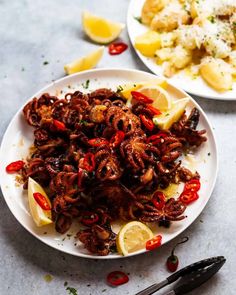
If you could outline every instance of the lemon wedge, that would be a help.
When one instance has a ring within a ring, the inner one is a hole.
[[[132,98],[131,91],[139,91],[140,88],[145,87],[152,87],[157,85],[164,89],[166,88],[168,84],[167,84],[166,80],[157,78],[159,79],[153,79],[153,80],[136,83],[129,83],[121,86],[121,91],[119,92],[124,98],[128,100]]]
[[[94,15],[87,11],[84,11],[82,15],[82,22],[84,30],[86,34],[92,41],[103,44],[106,44],[111,42],[118,38],[125,26],[124,24],[113,22],[104,18]]]
[[[103,54],[104,50],[104,46],[101,46],[101,47],[91,53],[86,56],[76,60],[70,63],[65,65],[64,68],[65,72],[69,75],[74,73],[83,71],[94,68],[97,65],[101,58]]]
[[[159,86],[145,86],[141,88],[140,87],[139,92],[140,92],[148,97],[153,99],[154,101],[152,105],[156,108],[163,112],[164,111],[166,111],[170,109],[172,104],[172,101],[170,96],[166,90]]]
[[[39,227],[46,225],[53,223],[52,222],[51,210],[43,210],[38,204],[35,200],[33,194],[37,192],[41,194],[46,198],[47,202],[51,205],[51,203],[47,195],[42,187],[35,181],[31,178],[29,176],[28,183],[28,199],[30,211],[32,217],[36,225]]]
[[[154,117],[153,120],[154,124],[158,126],[158,128],[166,130],[170,128],[172,125],[174,123],[178,121],[184,112],[187,105],[189,101],[189,99],[187,96],[186,98],[180,99],[173,102],[171,109],[165,112],[164,112],[160,115]]]
[[[146,243],[149,239],[153,238],[153,233],[149,227],[148,227],[144,224],[138,221],[133,221],[124,225],[120,230],[118,234],[116,242],[118,251],[121,254],[125,256],[131,253],[135,252],[144,248]]]
[[[155,53],[161,46],[161,41],[160,34],[154,31],[148,31],[143,34],[135,38],[135,47],[139,52],[145,56],[150,57],[154,57]]]

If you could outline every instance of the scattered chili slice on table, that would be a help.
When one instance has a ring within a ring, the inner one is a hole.
[[[153,130],[155,126],[152,120],[150,119],[146,116],[142,114],[141,113],[140,118],[143,124],[146,128],[147,129],[150,131],[151,131]]]
[[[150,104],[154,102],[154,100],[148,97],[140,92],[136,91],[131,91],[131,94],[134,99],[145,104]]]
[[[106,139],[102,138],[95,138],[88,140],[88,144],[94,147],[98,147],[102,145],[108,145],[109,143]]]
[[[199,179],[191,179],[190,181],[186,182],[185,186],[184,187],[184,191],[190,191],[195,192],[199,191],[201,186],[200,181]]]
[[[129,279],[128,275],[123,272],[119,271],[114,271],[112,272],[107,275],[107,281],[110,285],[114,286],[118,286],[126,283],[130,280]]]
[[[127,50],[128,46],[128,45],[123,42],[114,42],[116,43],[111,43],[108,48],[109,54],[112,55],[118,55],[122,53],[126,50]]]
[[[162,237],[161,235],[157,235],[157,236],[151,239],[146,242],[146,250],[153,250],[159,247],[160,245],[161,247]]]
[[[153,196],[152,201],[153,205],[159,210],[160,210],[164,207],[166,200],[166,198],[163,192],[160,191],[156,191]]]
[[[123,131],[118,130],[115,134],[116,135],[113,135],[110,141],[110,146],[114,148],[115,147],[119,146],[122,141],[124,140],[125,134]]]
[[[54,118],[53,123],[54,127],[55,126],[57,130],[62,131],[66,130],[66,127],[64,123],[58,120],[55,120]]]
[[[83,164],[83,168],[89,172],[90,172],[94,171],[95,167],[95,158],[93,153],[89,152],[90,153],[86,153],[84,157]]]
[[[179,198],[181,202],[187,205],[193,202],[199,198],[199,196],[197,192],[195,192],[188,190],[189,191],[185,190],[181,193],[181,194]]]
[[[24,167],[24,162],[20,160],[13,162],[6,166],[6,171],[7,173],[11,173],[18,172],[20,170]]]
[[[162,112],[158,109],[154,107],[151,105],[147,105],[147,108],[152,112],[153,116],[162,114]]]
[[[98,215],[96,213],[88,211],[87,211],[85,212],[84,212],[82,216],[81,223],[87,226],[90,226],[96,223],[99,219]]]
[[[38,192],[34,193],[33,192],[33,196],[38,205],[44,210],[51,210],[51,206],[45,196]]]

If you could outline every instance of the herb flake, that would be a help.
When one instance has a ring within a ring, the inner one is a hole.
[[[118,93],[124,90],[124,89],[120,84],[117,88],[117,93]]]
[[[82,87],[85,89],[88,89],[89,88],[90,80],[86,80],[86,82],[84,83],[82,83]]]
[[[66,290],[67,290],[69,295],[78,295],[77,290],[75,288],[71,287],[67,287]]]
[[[44,65],[48,65],[50,63],[48,61],[44,61],[43,64]]]
[[[142,23],[142,18],[139,16],[134,16],[135,21],[136,19],[141,25]]]

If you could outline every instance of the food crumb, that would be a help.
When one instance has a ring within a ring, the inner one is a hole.
[[[52,275],[49,274],[45,274],[47,275],[44,275],[44,280],[48,283],[50,283],[53,279]]]
[[[88,284],[87,283],[87,287],[90,287],[92,285]]]
[[[77,290],[75,288],[71,287],[67,287],[66,290],[67,290],[69,295],[78,295]]]
[[[64,283],[65,288],[68,284],[68,282],[66,280]]]
[[[103,288],[102,293],[107,291],[107,289],[104,289]]]

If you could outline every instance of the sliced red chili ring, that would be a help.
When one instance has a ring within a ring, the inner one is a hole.
[[[188,190],[189,191],[185,190],[181,193],[181,194],[179,198],[181,202],[187,205],[193,202],[199,198],[199,194],[198,196],[197,192],[195,192]]]
[[[167,133],[163,132],[160,132],[147,138],[147,143],[151,143],[155,144],[161,142],[161,139],[165,138],[166,136],[167,138]]]
[[[185,187],[184,185],[184,190],[188,191],[189,190],[193,192],[195,192],[199,191],[201,186],[200,181],[199,179],[191,179],[190,181],[186,182]]]
[[[20,160],[16,161],[15,161],[11,163],[6,166],[6,172],[8,173],[12,173],[17,172],[23,168],[24,166],[24,162]]]
[[[96,223],[99,219],[98,215],[96,213],[88,211],[84,212],[83,212],[82,216],[81,223],[87,226],[90,226]]]
[[[151,105],[147,105],[147,108],[152,112],[153,116],[162,114],[162,112],[158,109],[154,107]]]
[[[160,245],[161,247],[162,237],[161,235],[157,235],[157,236],[151,239],[146,242],[146,250],[153,250],[159,247]]]
[[[120,145],[120,143],[124,140],[125,134],[123,131],[118,130],[115,134],[116,135],[113,135],[110,141],[110,146],[114,148]]]
[[[66,130],[66,127],[64,123],[58,120],[53,119],[53,124],[56,128],[58,130],[62,131]]]
[[[51,210],[51,206],[48,201],[46,197],[40,193],[38,192],[34,193],[33,192],[33,196],[38,205],[44,210]]]
[[[145,104],[150,104],[154,102],[154,100],[148,97],[140,92],[136,91],[131,91],[131,94],[134,99]]]
[[[156,191],[153,196],[152,201],[153,205],[159,210],[161,210],[164,206],[166,202],[166,197],[163,192],[159,191]]]
[[[117,55],[123,53],[126,49],[127,51],[128,45],[123,42],[114,42],[116,43],[111,43],[108,48],[109,54],[112,55]]]
[[[118,286],[126,283],[130,280],[129,279],[128,275],[123,272],[119,271],[114,271],[112,272],[107,275],[107,281],[110,285],[114,286]]]
[[[155,126],[152,120],[150,119],[145,115],[142,114],[141,113],[140,118],[143,124],[146,128],[147,129],[150,131],[151,131],[153,130]]]
[[[109,143],[106,139],[102,138],[95,138],[88,140],[88,144],[94,147],[98,147],[102,145],[108,145]]]
[[[95,158],[93,153],[89,152],[90,153],[86,153],[84,157],[83,164],[83,168],[89,172],[90,172],[94,171],[95,167]]]

